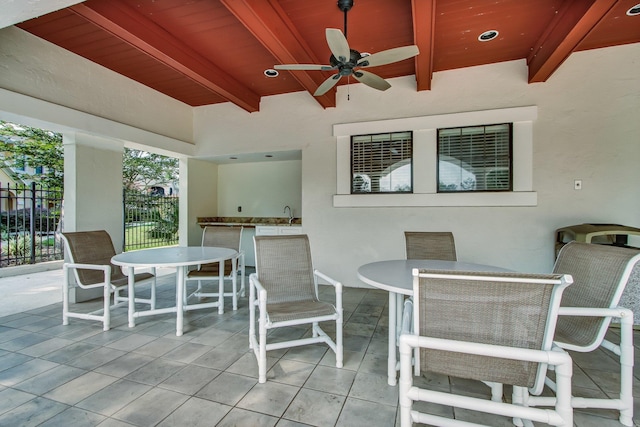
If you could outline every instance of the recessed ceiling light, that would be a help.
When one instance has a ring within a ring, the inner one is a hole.
[[[479,35],[478,38],[479,41],[484,42],[489,41],[494,39],[498,36],[499,32],[496,30],[488,30]]]
[[[270,78],[278,77],[279,73],[277,70],[273,69],[267,69],[264,71],[264,75]]]
[[[631,16],[635,16],[640,15],[640,4],[636,4],[636,5],[630,8],[626,13],[626,15]]]

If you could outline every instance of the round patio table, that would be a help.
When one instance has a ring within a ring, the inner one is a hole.
[[[187,305],[184,299],[185,278],[189,266],[218,262],[220,263],[220,271],[224,271],[224,261],[237,255],[237,251],[228,248],[199,246],[177,247],[171,247],[153,248],[121,253],[112,257],[111,262],[116,265],[128,268],[128,303],[128,319],[129,327],[135,327],[135,317],[145,316],[172,312],[176,312],[176,335],[181,336],[183,332],[184,311],[218,306],[224,304],[222,299],[215,303],[204,303]],[[176,267],[176,306],[172,307],[139,311],[135,311],[134,269],[144,267]],[[221,290],[225,279],[220,274],[219,285]]]

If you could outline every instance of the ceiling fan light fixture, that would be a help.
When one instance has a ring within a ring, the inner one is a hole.
[[[626,15],[631,16],[636,16],[640,15],[640,3],[639,3],[629,9],[626,13]]]
[[[478,36],[478,40],[481,42],[486,42],[495,39],[499,34],[500,33],[496,30],[487,30]]]
[[[274,69],[266,69],[265,71],[264,69],[264,74],[266,77],[273,78],[277,77],[279,74],[280,73],[276,70]]]

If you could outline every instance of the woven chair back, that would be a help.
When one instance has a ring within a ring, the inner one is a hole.
[[[67,250],[70,256],[71,262],[76,263],[99,265],[112,265],[111,276],[112,282],[124,279],[126,277],[122,272],[120,268],[111,264],[110,260],[116,253],[110,235],[104,230],[99,230],[95,231],[69,232],[62,233],[66,243]],[[101,270],[77,269],[77,278],[82,285],[89,285],[99,283],[104,281],[104,275]]]
[[[242,232],[242,227],[218,226],[207,226],[203,229],[202,246],[215,247],[220,247],[232,249],[239,251],[241,242]],[[218,274],[219,270],[219,263],[204,264],[200,270],[214,276]],[[224,262],[224,275],[227,276],[231,274],[233,270],[232,265],[232,261],[229,259]]]
[[[220,247],[233,249],[237,251],[240,249],[240,243],[242,231],[242,227],[218,226],[206,226],[203,231],[202,246]]]
[[[258,236],[254,237],[256,262],[256,272],[261,283],[267,291],[269,304],[305,301],[317,301],[314,282],[312,261],[309,242],[307,235],[293,235],[289,236]]]
[[[545,275],[529,274],[456,272],[455,277],[449,272],[425,271],[420,271],[418,297],[419,334],[423,336],[528,349],[550,349],[554,333],[547,331],[555,325],[555,316],[550,316],[552,297],[558,298],[559,293],[554,293],[554,287],[561,283],[562,275]],[[542,368],[536,363],[426,349],[422,349],[420,355],[421,372],[434,372],[456,377],[529,387],[542,380]],[[559,307],[559,300],[555,300],[555,307]]]
[[[406,259],[428,259],[452,261],[456,261],[457,259],[454,238],[452,232],[405,232],[406,254]]]
[[[576,242],[571,242],[561,248],[553,270],[556,273],[570,274],[575,282],[564,294],[561,305],[569,307],[612,308],[617,306],[621,297],[635,263],[634,257],[638,255],[640,251],[627,248]],[[558,319],[557,334],[561,341],[580,346],[590,346],[601,339],[611,320],[604,317],[562,316]]]

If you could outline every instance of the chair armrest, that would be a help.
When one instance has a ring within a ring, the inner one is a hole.
[[[65,264],[68,268],[85,269],[97,270],[110,271],[112,266],[108,265],[90,264],[74,263],[65,263]]]
[[[75,278],[77,283],[81,288],[90,289],[92,288],[103,287],[105,284],[110,282],[111,272],[111,266],[109,265],[88,264],[76,263],[64,263],[63,266],[68,269],[75,270],[79,269],[100,270],[104,271],[104,282],[87,285],[81,284],[78,277],[77,272],[74,271]]]
[[[316,277],[321,279],[327,282],[336,288],[337,291],[338,287],[341,291],[342,287],[342,286],[341,282],[337,281],[336,280],[331,278],[318,270],[314,270],[314,274]]]
[[[600,308],[578,307],[560,307],[557,315],[573,316],[596,317],[610,317],[623,318],[628,317],[633,318],[633,312],[626,308],[621,307],[611,308]]]
[[[399,342],[401,355],[410,356],[412,348],[428,348],[436,350],[510,359],[552,364],[557,366],[562,365],[567,368],[570,376],[572,371],[572,359],[568,353],[560,349],[547,350],[519,348],[498,345],[454,340],[430,337],[408,334],[401,334]],[[405,368],[411,368],[411,364]]]
[[[256,306],[259,306],[260,316],[261,322],[266,322],[267,312],[267,292],[260,282],[258,278],[257,273],[252,273],[249,278],[249,297],[250,311],[252,314]],[[258,294],[256,301],[256,290]]]
[[[266,296],[266,290],[261,284],[256,273],[252,273],[251,275],[250,273],[249,279],[250,285],[254,286],[259,293],[260,293],[264,292]]]
[[[339,313],[342,313],[342,298],[343,286],[341,282],[335,280],[321,272],[316,269],[312,272],[316,278],[315,283],[315,288],[316,298],[318,295],[318,290],[317,277],[327,282],[335,288],[336,300],[335,308],[337,309]]]

